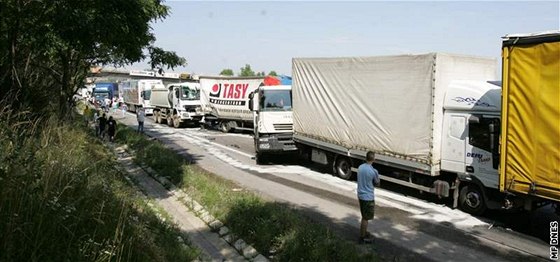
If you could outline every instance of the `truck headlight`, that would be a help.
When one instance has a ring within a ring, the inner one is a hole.
[[[265,138],[267,137],[263,138],[259,138],[259,141],[262,142],[268,142],[269,138]]]
[[[267,144],[259,144],[259,148],[264,149],[270,149],[270,144],[266,143]]]

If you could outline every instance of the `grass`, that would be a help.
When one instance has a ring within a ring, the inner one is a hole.
[[[61,123],[57,120],[32,118],[27,112],[16,112],[5,106],[0,107],[0,261],[192,261],[201,254],[198,250],[177,240],[179,232],[175,226],[162,222],[156,215],[124,180],[111,153],[93,135],[93,131],[85,127],[84,121],[78,120]]]
[[[148,140],[123,125],[118,131],[117,140],[123,143],[128,143],[131,149],[136,152],[136,162],[145,163],[159,173],[181,185],[183,189],[194,199],[201,204],[215,217],[223,221],[230,230],[256,248],[259,252],[275,261],[374,261],[378,258],[373,252],[365,253],[357,248],[355,243],[346,241],[337,236],[324,225],[316,223],[289,205],[275,202],[265,201],[257,195],[242,188],[234,183],[207,172],[196,166],[186,164],[184,160],[173,151],[162,146],[159,142]]]

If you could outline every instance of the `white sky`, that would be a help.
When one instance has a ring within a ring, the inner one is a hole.
[[[224,68],[232,69],[236,74],[244,64],[250,64],[254,71],[275,71],[281,74],[291,75],[291,58],[298,57],[374,56],[379,55],[414,54],[433,52],[443,52],[500,58],[501,37],[507,34],[558,30],[560,26],[560,1],[416,1],[408,2],[386,1],[365,1],[355,2],[333,1],[324,2],[314,1],[260,1],[256,2],[238,1],[166,1],[172,12],[164,21],[153,24],[157,46],[176,52],[187,59],[188,66],[174,71],[201,74],[217,74]],[[135,69],[148,68],[145,62],[129,67]]]

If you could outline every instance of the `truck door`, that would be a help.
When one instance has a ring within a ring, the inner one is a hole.
[[[497,137],[492,135],[492,131],[495,126],[495,123],[499,123],[499,119],[494,116],[473,116],[469,120],[467,135],[466,152],[465,156],[466,172],[476,177],[487,187],[497,189],[499,185],[498,165],[497,164],[498,158],[494,156],[492,152],[497,150]]]

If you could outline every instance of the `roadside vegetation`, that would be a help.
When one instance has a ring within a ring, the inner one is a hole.
[[[179,231],[174,226],[161,222],[157,216],[126,182],[117,167],[114,156],[93,136],[93,131],[86,128],[84,121],[78,120],[61,123],[56,119],[31,118],[29,112],[17,112],[6,106],[0,106],[0,173],[0,261],[192,261],[198,257],[200,251],[178,241]]]
[[[183,158],[157,141],[150,140],[127,127],[120,125],[117,132],[116,140],[120,143],[127,144],[130,150],[134,151],[135,162],[149,166],[159,174],[169,179],[179,186],[196,201],[200,203],[215,217],[223,222],[235,234],[256,248],[259,252],[275,261],[376,261],[375,253],[370,249],[365,252],[357,247],[355,243],[346,241],[337,236],[324,225],[316,223],[296,209],[286,204],[267,201],[229,181],[216,176],[187,163]]]

